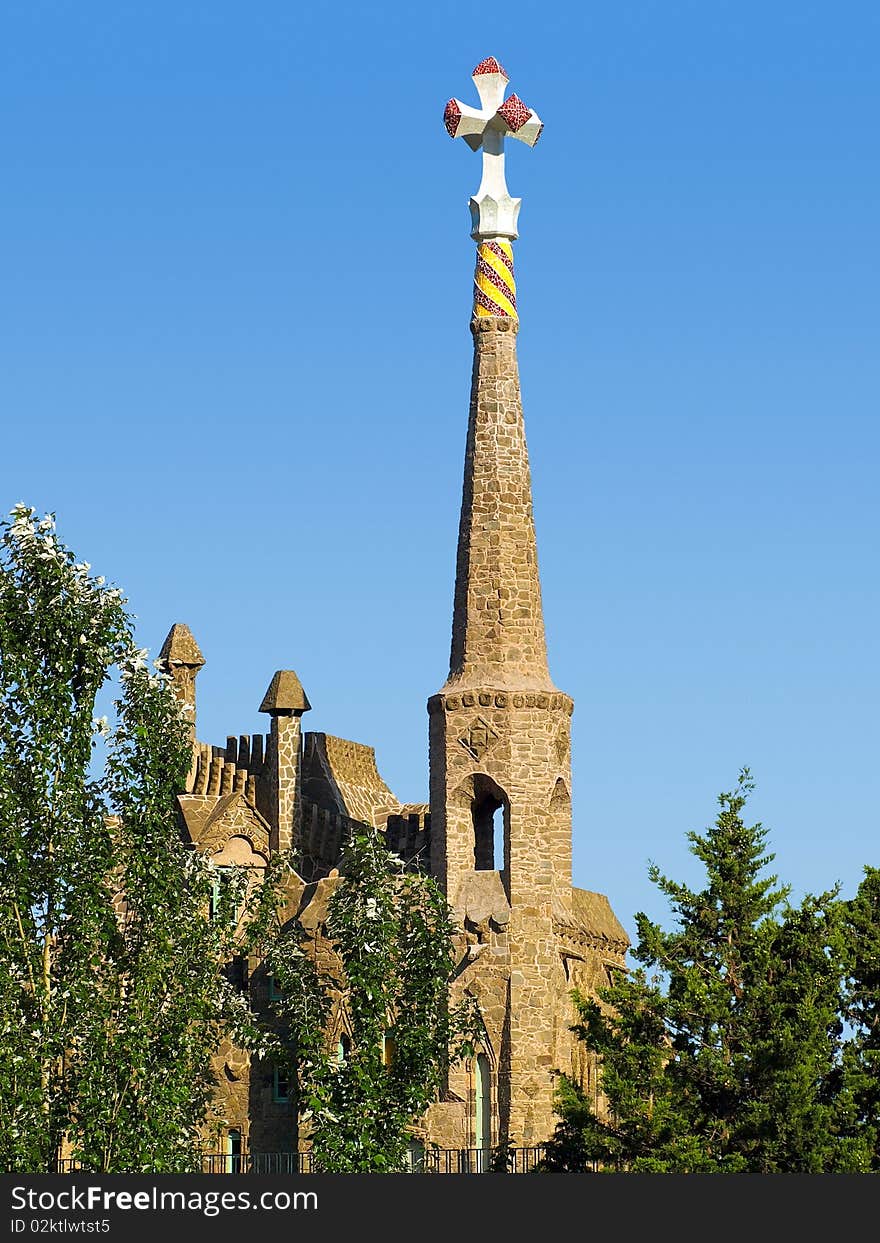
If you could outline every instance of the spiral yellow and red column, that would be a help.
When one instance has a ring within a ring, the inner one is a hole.
[[[474,281],[474,318],[505,318],[518,321],[516,306],[516,291],[513,266],[513,252],[511,243],[506,239],[499,238],[482,242],[478,245]]]

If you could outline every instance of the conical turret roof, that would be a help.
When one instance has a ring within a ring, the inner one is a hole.
[[[159,659],[164,661],[168,666],[177,665],[184,665],[200,669],[205,663],[204,658],[189,627],[184,623],[177,623],[172,626],[163,644],[159,654]]]

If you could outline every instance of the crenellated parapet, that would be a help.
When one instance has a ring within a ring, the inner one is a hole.
[[[425,805],[406,805],[401,807],[400,811],[389,815],[385,827],[385,840],[388,850],[399,856],[408,868],[419,871],[430,872],[430,828],[431,822],[429,806]]]
[[[296,854],[298,867],[306,880],[312,881],[327,876],[339,864],[345,842],[360,823],[333,809],[319,806],[304,799],[302,811],[299,842]]]
[[[239,795],[268,828],[270,852],[290,850],[302,881],[312,883],[329,875],[338,866],[345,843],[352,833],[365,826],[377,830],[409,866],[425,867],[428,855],[430,818],[425,804],[403,805],[380,775],[372,746],[322,733],[301,733],[301,717],[311,707],[297,675],[289,670],[275,672],[259,709],[271,717],[270,733],[228,734],[225,746],[194,742],[194,761],[187,788],[180,800],[184,822],[192,840],[199,845],[205,824],[210,821],[218,834],[233,795]],[[192,661],[198,649],[187,627],[174,626],[163,650],[177,658],[179,671],[184,659]]]
[[[263,776],[269,736],[244,734],[236,737],[228,736],[226,748],[200,743],[196,744],[195,770],[192,794],[221,796],[234,790],[244,792],[256,807],[257,797],[257,783]]]

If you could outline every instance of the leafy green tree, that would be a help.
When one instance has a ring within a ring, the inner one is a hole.
[[[38,520],[33,510],[19,505],[0,529],[0,998],[0,1166],[5,1171],[50,1172],[62,1151],[97,1171],[187,1169],[196,1161],[198,1129],[207,1114],[211,1085],[210,1056],[223,1025],[246,1017],[246,1009],[217,968],[233,950],[231,920],[210,918],[209,902],[217,873],[181,838],[175,800],[191,760],[187,727],[165,674],[148,670],[122,596],[58,541],[52,515]],[[115,723],[95,719],[97,694],[115,673],[120,688]],[[237,878],[230,877],[224,902],[236,901]]]
[[[280,988],[277,1058],[285,1059],[296,1091],[298,1111],[319,1168],[327,1172],[392,1172],[404,1169],[411,1127],[442,1089],[449,1060],[465,1053],[474,1030],[469,1006],[449,1007],[448,989],[455,965],[452,914],[435,881],[421,873],[404,870],[401,861],[387,850],[377,832],[366,830],[353,834],[345,848],[340,879],[328,903],[327,930],[334,952],[316,959],[314,941],[295,923],[272,936],[266,948],[267,962]],[[343,1008],[348,1022],[347,1042],[329,1045],[325,1035],[332,1002]]]
[[[571,1082],[563,1083],[562,1119],[548,1154],[549,1168],[565,1168],[581,1152],[608,1168],[650,1172],[817,1172],[864,1169],[864,1145],[858,1135],[841,1127],[836,1093],[842,1048],[841,995],[844,943],[840,904],[834,891],[790,905],[788,893],[766,869],[774,856],[765,853],[767,833],[760,824],[747,826],[741,814],[754,783],[745,769],[734,792],[720,795],[718,818],[704,834],[690,833],[691,850],[705,867],[706,885],[697,892],[666,877],[653,865],[649,876],[670,901],[677,927],[669,933],[640,913],[636,918],[639,941],[632,955],[642,967],[601,992],[599,1001],[578,996],[579,1035],[601,1059],[601,1081],[608,1108],[599,1117]]]

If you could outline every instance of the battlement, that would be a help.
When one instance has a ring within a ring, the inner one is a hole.
[[[428,873],[430,866],[430,829],[431,819],[428,805],[403,805],[399,812],[389,814],[385,828],[385,840],[388,850],[402,858],[408,868]]]
[[[338,864],[345,839],[356,825],[366,825],[381,831],[390,849],[411,866],[427,870],[430,819],[427,804],[401,805],[379,773],[373,747],[329,735],[306,733],[302,745],[303,785],[300,816],[295,844],[303,877],[310,882],[325,876]],[[273,824],[273,796],[279,777],[272,733],[228,735],[225,747],[196,742],[190,794],[216,800],[238,791]]]
[[[299,849],[298,869],[305,880],[313,881],[326,876],[339,865],[345,842],[352,833],[365,827],[363,823],[332,809],[321,807],[307,800],[303,802]],[[382,835],[388,849],[402,858],[407,867],[428,872],[430,857],[430,816],[427,805],[406,805],[400,812],[389,815],[387,824]]]
[[[356,824],[351,818],[338,812],[304,800],[300,832],[298,869],[305,880],[312,881],[325,877],[338,865],[344,842]]]
[[[225,748],[197,742],[195,750],[195,768],[192,790],[192,794],[221,796],[236,791],[244,793],[250,802],[256,805],[256,782],[263,775],[270,736],[242,734],[238,736],[228,736]]]

